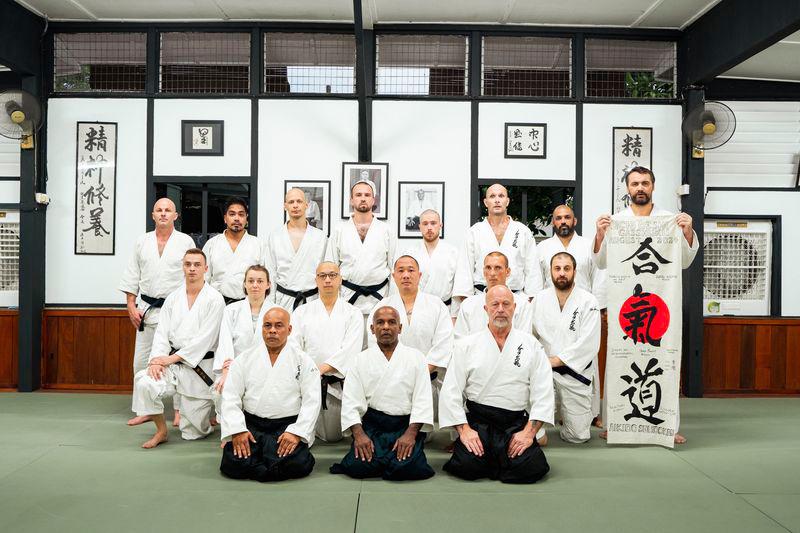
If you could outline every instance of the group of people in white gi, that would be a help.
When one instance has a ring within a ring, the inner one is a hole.
[[[574,233],[576,218],[568,206],[559,206],[553,214],[554,236],[537,246],[529,229],[507,216],[508,193],[499,183],[488,188],[484,201],[490,216],[471,227],[462,251],[438,239],[443,222],[434,210],[420,214],[421,241],[398,251],[387,224],[373,217],[374,189],[369,181],[356,183],[351,190],[352,216],[327,238],[306,222],[307,199],[299,188],[288,191],[283,204],[289,220],[262,241],[246,232],[247,205],[234,198],[224,208],[225,231],[196,250],[191,238],[175,229],[176,207],[169,199],[160,199],[153,208],[155,230],[140,238],[120,287],[126,294],[130,318],[137,331],[132,426],[152,419],[157,431],[142,447],[153,448],[169,438],[162,399],[175,396],[176,424],[185,440],[206,437],[221,423],[224,447],[221,471],[231,477],[267,481],[306,476],[315,465],[310,449],[316,437],[331,442],[352,435],[351,452],[330,471],[358,477],[421,479],[434,475],[423,454],[425,434],[435,426],[455,429],[459,436],[445,470],[465,479],[486,477],[512,483],[534,483],[550,470],[540,447],[546,444],[545,424],[553,425],[556,405],[562,440],[582,443],[590,438],[590,425],[600,411],[592,391],[598,389],[597,362],[601,322],[603,232],[607,218],[601,217],[593,244]],[[643,170],[648,205],[652,208],[653,173]],[[691,219],[682,214],[676,219],[681,227],[691,231]]]

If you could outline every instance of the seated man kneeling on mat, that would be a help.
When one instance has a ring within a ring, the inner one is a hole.
[[[344,385],[342,404],[342,428],[345,435],[352,434],[353,440],[350,450],[341,462],[330,467],[331,474],[343,473],[355,478],[379,477],[393,481],[425,479],[432,477],[435,473],[428,463],[423,449],[426,431],[432,430],[433,416],[430,378],[425,357],[422,352],[399,343],[398,338],[402,328],[397,310],[389,306],[381,306],[374,311],[370,328],[377,340],[377,346],[372,346],[358,354],[352,363]]]
[[[443,469],[460,478],[471,480],[482,478],[497,479],[506,483],[535,483],[549,471],[549,466],[535,436],[544,423],[553,424],[554,398],[552,373],[550,363],[541,345],[532,335],[512,328],[515,305],[513,292],[503,284],[490,288],[486,294],[486,310],[489,318],[488,327],[457,341],[440,396],[439,419],[441,428],[454,427],[458,433],[453,455]]]
[[[263,317],[262,336],[264,341],[237,357],[230,366],[222,397],[222,439],[231,441],[223,443],[223,453],[220,471],[230,478],[275,481],[305,477],[312,471],[315,461],[308,447],[313,444],[316,420],[321,407],[321,394],[319,370],[313,360],[293,343],[286,344],[291,329],[289,312],[274,306]]]

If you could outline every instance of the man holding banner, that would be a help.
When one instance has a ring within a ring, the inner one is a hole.
[[[652,171],[644,167],[634,167],[625,178],[632,204],[615,216],[604,215],[598,218],[592,255],[598,267],[607,271],[609,331],[605,383],[606,435],[609,443],[634,444],[658,444],[670,447],[687,441],[679,432],[679,391],[682,333],[682,300],[681,271],[691,264],[699,248],[698,238],[692,227],[692,218],[686,213],[675,214],[654,206],[652,199],[655,179]]]

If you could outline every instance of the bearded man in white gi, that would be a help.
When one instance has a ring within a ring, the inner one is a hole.
[[[331,262],[322,262],[316,269],[316,284],[319,290],[319,298],[299,307],[292,315],[292,339],[297,342],[298,346],[313,359],[319,370],[321,377],[322,406],[316,425],[316,436],[325,442],[336,442],[342,439],[341,414],[342,383],[347,376],[348,370],[357,353],[361,351],[364,335],[364,323],[361,311],[340,297],[341,278],[338,266]]]
[[[499,184],[494,184],[487,189],[483,202],[488,211],[488,216],[483,220],[475,224],[469,229],[457,268],[453,292],[454,296],[464,298],[485,290],[486,282],[483,276],[483,260],[487,254],[493,251],[501,251],[508,258],[511,271],[507,284],[515,292],[522,292],[531,299],[542,287],[542,277],[538,265],[536,244],[531,232],[524,223],[512,220],[506,211],[510,202],[506,188]]]
[[[453,455],[443,468],[457,477],[470,480],[483,478],[496,479],[506,483],[535,483],[549,471],[549,466],[535,436],[545,423],[553,425],[554,400],[552,374],[549,361],[540,344],[533,336],[512,328],[515,303],[512,292],[506,286],[495,286],[486,293],[486,305],[489,321],[488,327],[466,338],[456,341],[453,355],[440,397],[439,411],[440,427],[453,427],[458,433]]]
[[[208,270],[207,279],[211,286],[223,295],[226,305],[241,300],[245,298],[243,283],[246,269],[255,264],[266,266],[266,247],[261,240],[247,231],[248,217],[248,208],[245,201],[240,198],[231,198],[226,202],[223,218],[227,228],[222,233],[213,237],[207,241],[203,249],[208,259]]]
[[[456,247],[440,239],[441,230],[443,226],[440,215],[436,210],[428,209],[420,214],[419,228],[423,238],[403,247],[399,255],[411,255],[418,261],[422,276],[420,281],[419,288],[422,292],[439,297],[449,309],[451,318],[456,316],[457,307],[453,302],[453,287],[459,252]]]
[[[270,233],[267,238],[267,267],[273,275],[275,285],[274,302],[288,310],[293,311],[299,306],[316,297],[318,290],[315,283],[315,269],[325,256],[327,238],[322,231],[310,225],[305,215],[308,207],[304,191],[293,187],[285,194],[284,209],[288,216],[288,221]]]
[[[358,181],[351,189],[350,202],[354,212],[347,221],[334,229],[328,244],[326,259],[338,265],[342,279],[342,295],[349,303],[358,307],[365,317],[372,309],[388,292],[389,277],[395,252],[395,242],[389,226],[375,217],[372,212],[375,201],[375,190],[371,181]]]
[[[600,314],[596,298],[589,292],[579,287],[575,282],[576,260],[569,252],[560,252],[551,257],[551,286],[538,293],[533,302],[533,334],[539,339],[550,362],[553,372],[556,410],[560,413],[561,426],[560,435],[563,440],[573,443],[587,442],[590,438],[590,427],[593,419],[592,406],[592,382],[595,374],[594,367],[600,343]]]
[[[186,251],[183,260],[185,283],[166,298],[155,334],[147,369],[139,371],[134,377],[133,409],[138,416],[150,416],[156,427],[155,435],[143,444],[143,448],[154,448],[169,438],[164,417],[164,398],[178,394],[182,396],[180,426],[182,439],[191,440],[204,438],[213,431],[210,421],[214,408],[211,393],[213,359],[225,305],[222,296],[203,279],[207,269],[206,259],[202,251],[196,248]]]
[[[486,328],[489,321],[489,317],[486,311],[486,295],[483,291],[468,298],[461,303],[454,328],[454,336],[456,340],[463,338]],[[511,271],[508,265],[508,259],[503,253],[496,251],[488,254],[484,259],[483,265],[484,278],[487,284],[487,290],[495,286],[504,285]],[[527,296],[522,293],[514,293],[515,305],[513,321],[513,327],[526,333],[531,333],[531,305]]]
[[[342,428],[345,434],[352,434],[353,440],[350,450],[340,463],[331,466],[330,473],[343,473],[355,478],[379,477],[393,481],[427,479],[435,474],[427,461],[424,451],[425,432],[432,429],[433,415],[430,380],[424,355],[419,351],[404,345],[399,339],[402,328],[399,314],[394,307],[380,306],[373,314],[370,328],[378,344],[358,354],[352,364],[345,383],[342,404]]]
[[[592,240],[578,235],[575,230],[578,221],[572,209],[566,205],[560,205],[555,208],[552,214],[553,236],[540,242],[537,247],[545,288],[553,286],[551,275],[551,260],[554,255],[561,252],[567,252],[576,260],[576,267],[574,271],[575,284],[582,289],[593,294],[598,301],[601,311],[601,320],[605,313],[606,303],[605,271],[598,269],[592,257]],[[601,408],[600,401],[600,384],[599,367],[596,357],[593,363],[594,374],[592,380],[592,413],[598,427],[602,427],[602,421],[599,417]]]
[[[664,209],[656,207],[652,201],[655,179],[653,172],[645,167],[633,167],[626,176],[626,182],[627,190],[632,202],[628,208],[614,215],[614,217],[655,216],[674,215],[676,224],[681,228],[684,238],[682,242],[682,268],[686,269],[690,266],[696,255],[699,248],[698,238],[692,227],[692,219],[690,215],[682,212],[676,215]],[[612,217],[606,214],[599,217],[596,224],[596,232],[593,248],[593,258],[600,269],[606,269],[607,251],[605,237],[606,233],[610,226]],[[685,437],[677,432],[677,425],[674,440],[675,444],[682,444],[686,442]],[[606,438],[606,432],[602,432],[600,438]],[[679,413],[675,423],[679,424]]]
[[[196,246],[191,237],[175,229],[175,222],[178,217],[175,204],[169,198],[160,198],[154,205],[151,216],[155,224],[155,230],[144,234],[137,238],[133,254],[120,282],[119,289],[126,294],[127,308],[130,321],[137,330],[133,358],[133,374],[145,369],[150,355],[160,310],[167,296],[182,285],[184,278],[182,264],[185,251]],[[128,421],[128,425],[137,425],[148,421],[149,417],[134,417]],[[137,306],[137,294],[139,299]]]
[[[262,326],[263,341],[232,362],[222,399],[222,437],[224,444],[220,470],[226,476],[237,479],[249,479],[265,482],[305,477],[312,471],[315,461],[309,450],[314,440],[314,429],[321,402],[320,397],[319,372],[312,359],[293,343],[287,343],[291,328],[289,312],[282,308],[275,306],[265,313]]]

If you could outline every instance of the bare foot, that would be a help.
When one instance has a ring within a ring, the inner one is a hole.
[[[601,418],[600,417],[596,417],[593,421],[593,425],[598,428],[603,428],[603,422]]]
[[[148,415],[149,416],[137,416],[132,418],[127,421],[127,425],[130,426],[136,426],[152,420],[152,417]]]
[[[545,435],[543,437],[539,439],[537,437],[537,441],[540,447],[546,447],[548,443],[548,437],[549,436]]]
[[[216,417],[212,417],[210,420],[210,425],[213,427],[217,427],[215,426],[219,425]]]
[[[152,438],[142,444],[142,448],[149,449],[154,448],[160,444],[168,441],[168,435],[166,431],[162,432],[161,431],[157,431]]]
[[[172,424],[173,427],[179,427],[180,423],[180,412],[179,410],[175,410],[174,416]]]
[[[687,439],[685,437],[678,433],[676,433],[674,437],[674,443],[677,444],[685,444]]]
[[[607,431],[604,431],[600,433],[599,436],[601,439],[607,439]]]

